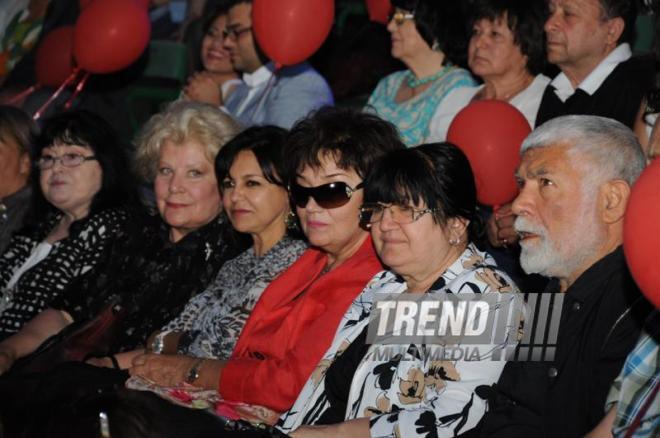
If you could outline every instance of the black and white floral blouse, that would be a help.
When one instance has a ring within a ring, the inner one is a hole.
[[[180,315],[163,328],[163,334],[171,331],[182,332],[178,348],[178,353],[199,357],[226,359],[230,357],[239,335],[254,306],[264,290],[278,275],[289,267],[306,250],[307,244],[300,240],[285,237],[262,256],[257,258],[252,247],[230,261],[221,268],[212,284],[202,293],[192,298]]]
[[[344,420],[369,417],[371,437],[454,437],[475,427],[486,411],[486,400],[480,396],[479,386],[490,386],[497,381],[505,364],[504,360],[491,360],[492,352],[503,345],[479,345],[480,360],[442,360],[442,355],[433,354],[441,345],[417,344],[367,345],[366,353],[359,363],[351,381]],[[331,409],[326,376],[328,369],[336,360],[365,330],[369,322],[375,298],[381,294],[402,294],[408,289],[405,281],[391,271],[385,271],[376,275],[352,304],[344,316],[332,344],[305,385],[291,409],[282,415],[277,427],[289,433],[302,425],[316,424]],[[516,293],[517,289],[505,274],[496,267],[493,258],[469,245],[463,254],[442,275],[428,293]]]
[[[72,226],[69,236],[53,244],[46,258],[22,274],[18,281],[11,288],[7,287],[13,275],[31,255],[34,250],[47,236],[61,219],[61,214],[54,214],[32,233],[15,235],[0,259],[0,340],[20,330],[23,325],[45,309],[67,289],[79,277],[92,274],[95,269],[102,267],[109,255],[109,249],[126,225],[128,214],[124,209],[107,209],[84,219]]]

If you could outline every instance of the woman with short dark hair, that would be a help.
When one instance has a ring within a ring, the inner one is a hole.
[[[456,113],[471,102],[484,99],[494,99],[508,102],[517,108],[525,116],[531,127],[535,126],[536,115],[545,89],[551,79],[542,74],[546,60],[544,27],[547,6],[545,0],[477,0],[473,8],[471,20],[472,33],[469,40],[468,55],[468,64],[473,74],[483,80],[483,84],[476,87],[468,87],[455,90],[441,103],[431,122],[431,139],[438,141],[445,140],[448,128]]]
[[[75,111],[57,115],[46,120],[35,143],[36,166],[32,173],[33,203],[25,228],[14,237],[0,260],[0,290],[2,294],[0,305],[0,340],[20,330],[24,324],[45,309],[81,276],[87,275],[105,263],[112,243],[125,227],[128,215],[125,209],[135,203],[134,187],[131,178],[123,174],[128,165],[123,149],[113,129],[100,117],[85,111]]]
[[[378,256],[389,269],[378,274],[355,299],[343,318],[330,347],[303,388],[292,408],[281,417],[278,427],[293,437],[340,436],[457,436],[475,427],[486,410],[484,389],[496,382],[505,364],[503,350],[507,344],[515,345],[516,338],[471,343],[465,334],[452,336],[426,334],[423,340],[396,339],[397,334],[390,330],[383,333],[386,343],[366,339],[370,321],[379,323],[374,301],[401,294],[426,294],[429,300],[456,300],[462,297],[479,298],[479,294],[503,294],[488,301],[486,315],[497,318],[501,302],[514,298],[516,288],[489,255],[478,250],[473,242],[480,232],[476,208],[476,188],[468,160],[458,148],[448,143],[422,145],[411,149],[389,152],[372,167],[365,181],[365,202],[362,212],[363,224],[369,228]],[[464,356],[448,355],[444,348],[461,349]]]
[[[394,0],[392,4],[394,8],[387,27],[391,35],[392,41],[391,55],[405,64],[408,69],[394,73],[381,80],[368,100],[366,109],[374,111],[381,117],[391,122],[397,127],[406,146],[414,146],[425,141],[429,134],[430,122],[438,106],[452,90],[475,85],[469,72],[461,67],[464,63],[467,35],[464,19],[464,11],[466,2],[453,0]]]

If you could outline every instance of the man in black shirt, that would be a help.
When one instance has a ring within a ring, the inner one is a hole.
[[[519,361],[507,363],[491,400],[481,436],[524,437],[581,437],[595,426],[604,415],[604,404],[611,384],[635,344],[648,307],[629,274],[622,251],[623,218],[631,187],[645,165],[644,155],[632,131],[614,120],[593,116],[563,116],[550,121],[530,134],[522,146],[522,160],[517,172],[521,191],[511,207],[516,215],[515,227],[520,235],[521,265],[527,273],[537,273],[552,279],[548,292],[565,294],[554,359],[546,362]]]
[[[549,0],[550,16],[545,25],[547,40],[548,61],[561,69],[561,73],[546,87],[536,119],[536,127],[557,116],[569,114],[590,114],[613,118],[632,128],[639,112],[643,96],[653,83],[653,64],[650,59],[631,57],[630,41],[633,35],[636,13],[635,0]]]

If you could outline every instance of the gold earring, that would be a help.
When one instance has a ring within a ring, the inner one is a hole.
[[[287,215],[285,217],[285,222],[287,229],[292,230],[298,230],[298,220],[297,216],[293,211],[289,211]]]

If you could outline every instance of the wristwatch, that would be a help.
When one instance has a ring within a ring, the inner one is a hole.
[[[193,384],[196,380],[197,381],[200,376],[200,372],[201,366],[205,360],[205,359],[202,358],[195,361],[189,370],[185,378],[185,382],[189,384]]]

